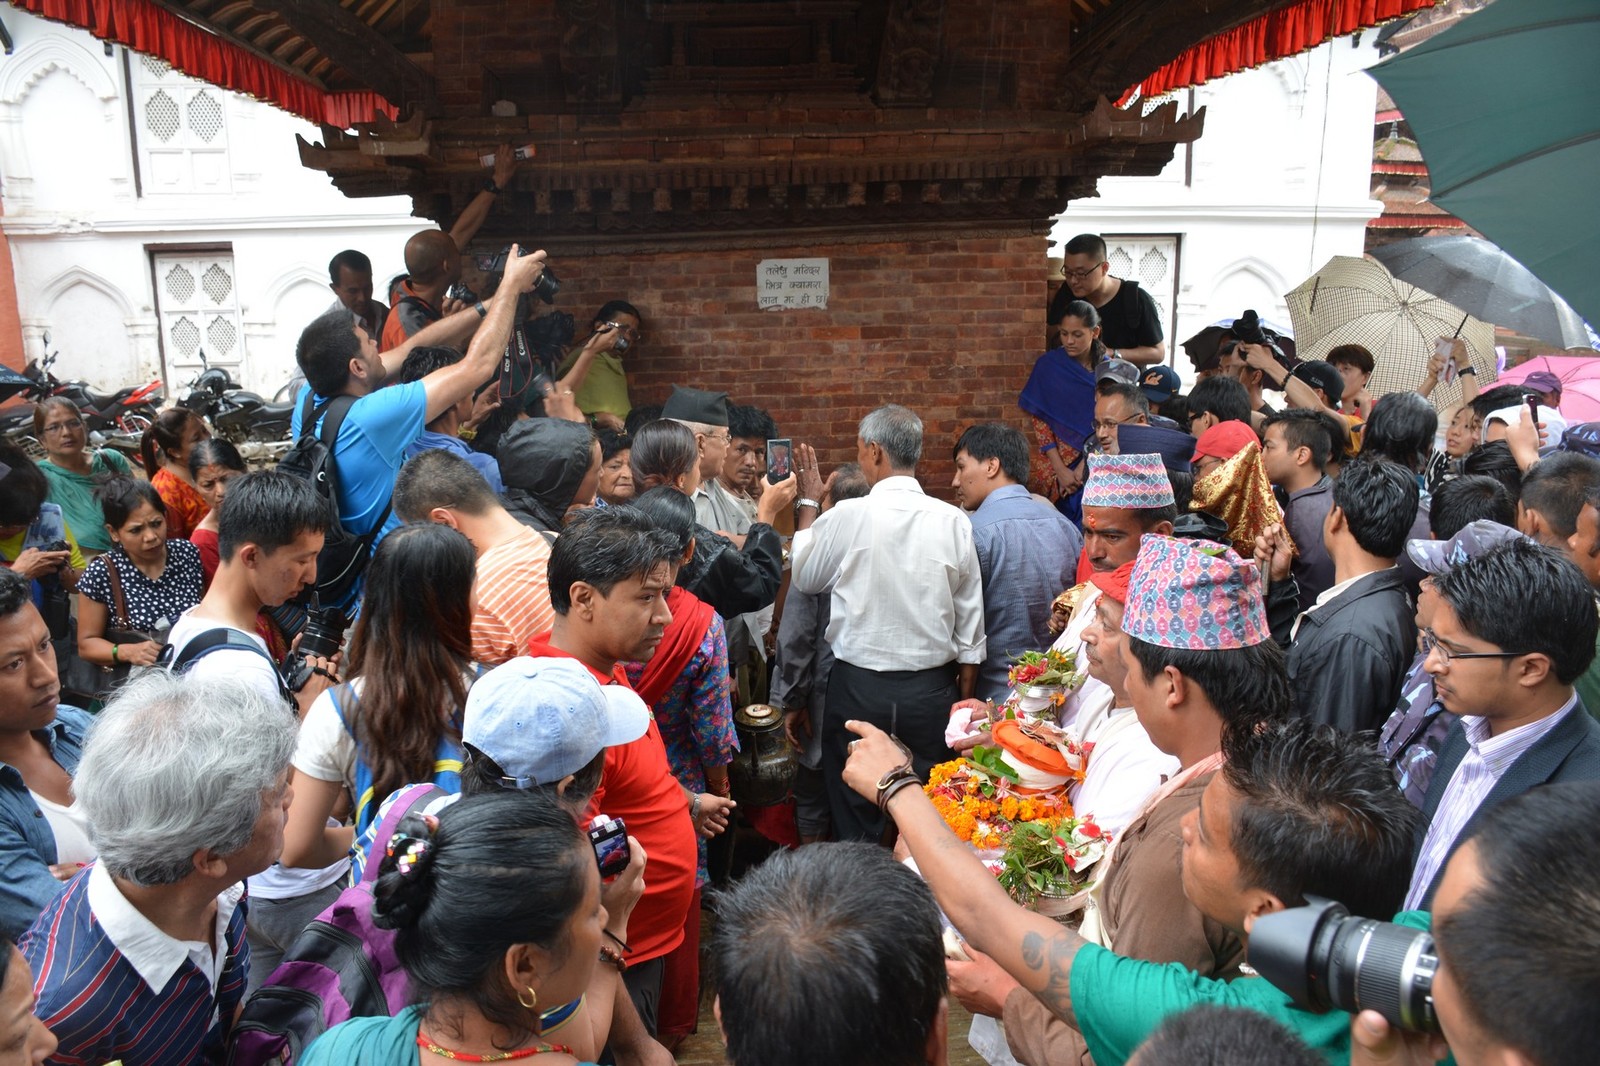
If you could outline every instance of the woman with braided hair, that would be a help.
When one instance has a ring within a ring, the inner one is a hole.
[[[538,1057],[539,1066],[580,1063],[567,1047],[540,1040],[539,1006],[586,998],[590,1024],[603,1042],[622,969],[628,917],[642,892],[643,850],[630,837],[630,866],[610,885],[602,887],[595,851],[566,808],[544,793],[515,791],[466,797],[435,816],[408,816],[389,843],[375,890],[374,922],[397,931],[395,948],[418,1002],[393,1018],[357,1018],[332,1028],[309,1047],[300,1059],[301,1066],[338,1066],[359,1062],[429,1066],[453,1061],[495,1062]]]

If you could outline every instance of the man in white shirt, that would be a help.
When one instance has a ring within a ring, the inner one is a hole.
[[[274,471],[250,473],[232,482],[219,514],[219,567],[203,600],[179,618],[167,638],[177,670],[198,677],[236,677],[248,680],[265,693],[280,699],[285,691],[281,676],[257,627],[259,611],[291,601],[316,580],[317,557],[322,548],[329,514],[308,481]],[[291,697],[300,716],[332,681],[330,663],[316,658],[310,664],[325,671],[314,675]],[[184,655],[192,641],[216,630],[224,630],[228,645],[198,657]]]
[[[198,680],[230,679],[243,682],[266,699],[287,708],[285,718],[299,717],[334,680],[334,663],[318,657],[306,661],[315,670],[297,692],[291,692],[256,626],[260,610],[290,601],[314,581],[328,517],[325,506],[308,481],[273,471],[245,474],[231,483],[219,513],[219,567],[204,600],[179,618],[169,634],[173,670]],[[275,862],[251,880],[252,912],[247,934],[255,961],[249,991],[259,986],[306,924],[334,900],[349,863],[343,860],[322,869],[301,870],[282,867]]]
[[[1426,795],[1417,861],[1404,907],[1429,910],[1447,860],[1488,810],[1512,797],[1549,782],[1600,779],[1600,724],[1590,717],[1572,685],[1593,660],[1600,621],[1589,584],[1567,558],[1554,550],[1520,539],[1497,547],[1432,579],[1438,600],[1423,640],[1432,644],[1424,668],[1433,675],[1436,695],[1447,711],[1463,716],[1448,735]]]
[[[831,590],[828,640],[836,658],[825,695],[830,711],[823,726],[823,771],[837,840],[877,840],[885,823],[882,813],[844,786],[841,775],[850,735],[843,727],[847,719],[869,720],[896,735],[912,751],[919,774],[952,755],[943,737],[950,706],[959,698],[973,696],[986,649],[981,573],[970,522],[960,509],[926,495],[914,476],[924,440],[921,420],[907,408],[888,404],[866,415],[858,429],[858,461],[871,487],[867,498],[842,502],[815,520],[809,537],[796,545],[792,562],[792,586],[807,595]]]
[[[1142,536],[1149,534],[1171,535],[1177,514],[1171,483],[1160,453],[1115,455],[1089,454],[1089,473],[1083,492],[1083,550],[1093,573],[1109,573],[1136,560]],[[1086,658],[1084,633],[1093,622],[1101,589],[1090,583],[1084,583],[1066,627],[1051,647],[1074,654],[1080,671]],[[1112,689],[1091,674],[1058,710],[1058,723],[1069,728],[1081,718],[1102,716],[1112,705]],[[966,698],[950,708],[952,714],[965,710],[971,723],[988,714],[987,703]],[[974,730],[956,744],[956,750],[965,750],[987,740],[987,732]]]
[[[1125,686],[1127,670],[1121,655],[1123,614],[1134,564],[1128,562],[1114,571],[1092,573],[1090,581],[1100,592],[1092,622],[1085,632],[1086,651],[1083,665],[1091,677],[1110,688],[1113,697],[1105,708],[1079,718],[1076,731],[1083,742],[1093,745],[1083,779],[1069,790],[1074,811],[1091,816],[1102,829],[1116,838],[1131,823],[1157,788],[1181,768],[1177,758],[1156,748],[1139,720]]]

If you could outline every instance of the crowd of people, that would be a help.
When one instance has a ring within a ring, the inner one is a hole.
[[[1013,412],[956,429],[949,504],[918,480],[928,434],[913,409],[886,403],[859,421],[855,461],[825,472],[810,441],[768,463],[775,418],[691,381],[651,408],[632,404],[625,368],[644,345],[642,313],[621,299],[600,308],[588,331],[507,370],[547,257],[511,250],[492,296],[462,295],[462,228],[414,236],[389,307],[372,299],[371,263],[349,250],[329,265],[337,302],[299,338],[294,462],[254,472],[192,412],[168,410],[146,434],[142,477],[115,454],[90,449],[71,403],[47,400],[34,415],[47,460],[0,456],[0,1064],[506,1061],[670,1064],[709,990],[732,1063],[945,1062],[950,1000],[998,1020],[1020,1063],[1423,1062],[1575,1064],[1597,1040],[1600,854],[1600,460],[1562,446],[1558,382],[1530,381],[1550,415],[1535,418],[1517,386],[1477,390],[1462,347],[1438,356],[1415,392],[1368,395],[1377,354],[1352,345],[1297,364],[1250,313],[1224,332],[1185,396],[1147,293],[1111,275],[1099,237],[1074,238],[1049,315],[1060,344],[1039,357]],[[1069,799],[1109,839],[1081,912],[1063,922],[1015,902],[925,794],[931,769],[986,742],[1018,654],[1051,649],[1082,667],[1055,715],[1086,761]],[[1250,968],[1251,932],[1262,918],[1320,900],[1434,936],[1431,1009],[1442,1032],[1406,1032],[1377,1012],[1315,1011]],[[777,707],[797,763],[791,806],[746,811],[732,797],[738,706]],[[707,848],[736,824],[756,825],[784,847],[730,883]],[[1466,397],[1442,422],[1427,399],[1452,364]]]

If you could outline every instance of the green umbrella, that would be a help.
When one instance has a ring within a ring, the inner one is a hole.
[[[1595,0],[1499,0],[1433,38],[1370,70],[1411,124],[1431,176],[1431,199],[1509,252],[1591,322],[1600,322],[1600,216],[1594,201],[1600,175],[1600,3]]]

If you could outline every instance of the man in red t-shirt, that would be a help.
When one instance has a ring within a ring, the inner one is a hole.
[[[649,660],[672,617],[664,598],[671,585],[669,563],[678,556],[676,541],[630,507],[584,511],[568,525],[553,547],[549,567],[550,600],[556,615],[552,630],[529,641],[531,656],[578,658],[602,684],[629,684],[619,662]],[[590,812],[621,819],[646,851],[645,892],[630,918],[624,982],[646,1028],[654,1035],[665,957],[682,942],[689,905],[694,894],[697,859],[696,832],[712,837],[725,829],[733,802],[710,794],[689,795],[672,774],[658,727],[653,720],[644,738],[607,749],[602,779]]]

